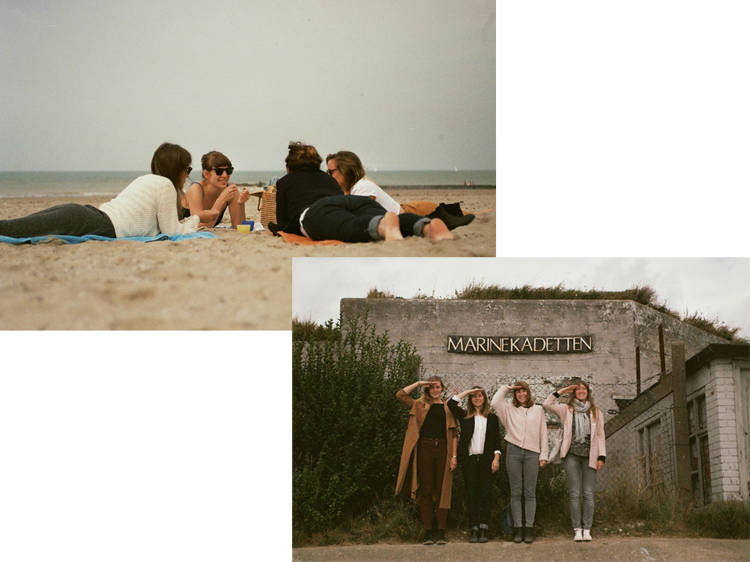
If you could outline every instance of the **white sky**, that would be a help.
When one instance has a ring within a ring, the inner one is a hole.
[[[0,170],[140,170],[146,168],[156,147],[166,140],[186,147],[196,163],[202,154],[215,149],[226,153],[239,170],[274,170],[282,168],[290,139],[314,144],[323,155],[344,149],[358,153],[366,165],[389,169],[495,169],[495,3],[489,0],[435,1],[261,0],[131,0],[123,2],[92,0],[3,0],[0,11]]]
[[[718,319],[729,326],[742,328],[740,335],[750,339],[750,259],[703,258],[380,258],[294,258],[293,263],[293,316],[322,323],[331,318],[338,320],[340,299],[345,298],[364,298],[372,287],[406,298],[421,294],[441,298],[450,297],[473,282],[485,285],[516,286],[556,286],[561,283],[571,289],[623,290],[638,285],[651,285],[658,295],[658,302],[681,314],[698,312],[709,319]]]

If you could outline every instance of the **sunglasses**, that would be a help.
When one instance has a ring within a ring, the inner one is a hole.
[[[189,166],[188,166],[185,171],[186,171],[187,175],[191,175],[189,174],[191,173],[193,168]]]
[[[223,175],[226,171],[227,175],[232,175],[234,168],[230,166],[230,167],[215,168],[211,169],[216,173],[217,176],[220,176]]]
[[[333,169],[328,169],[327,171],[328,175],[332,176],[335,171],[339,171],[338,167]]]

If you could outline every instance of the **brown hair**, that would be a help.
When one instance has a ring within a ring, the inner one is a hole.
[[[217,167],[231,167],[232,163],[228,157],[222,153],[217,151],[210,151],[202,156],[201,161],[202,169],[205,171],[209,171]]]
[[[576,379],[572,381],[571,385],[582,385],[586,388],[587,392],[587,396],[586,401],[588,401],[590,405],[589,411],[591,416],[591,419],[595,421],[598,414],[598,408],[596,408],[589,384],[581,379]],[[568,406],[571,412],[573,411],[573,402],[576,398],[575,395],[575,391],[573,391],[568,400]]]
[[[477,412],[471,398],[471,393],[468,397],[467,412],[466,419],[470,418],[476,415],[477,413],[484,417],[488,416],[490,412],[490,406],[487,395],[485,390],[480,386],[475,385],[471,389],[479,389],[484,398],[484,402],[480,408],[479,412]]]
[[[179,214],[181,206],[181,201],[184,196],[182,189],[182,175],[190,165],[192,160],[190,153],[185,149],[178,145],[165,142],[157,148],[152,158],[151,165],[151,171],[152,173],[169,179],[175,188],[177,195],[177,209]]]
[[[322,158],[314,147],[303,142],[290,142],[288,147],[289,153],[285,160],[286,166],[290,172],[304,167],[312,166],[319,168],[322,162]]]
[[[418,400],[428,407],[432,405],[432,398],[429,393],[430,386],[424,386],[422,396]],[[442,389],[446,388],[442,380],[439,376],[433,375],[426,380],[429,382],[439,382]]]
[[[365,176],[365,170],[360,159],[355,153],[348,151],[340,151],[334,154],[329,154],[326,158],[326,164],[333,158],[336,162],[336,166],[344,177],[345,181],[345,186],[344,190],[345,194],[350,194],[352,187],[361,179]]]
[[[521,386],[527,393],[527,398],[525,404],[520,403],[516,397],[517,390],[514,390],[513,397],[513,406],[518,407],[524,406],[525,407],[530,407],[534,405],[534,401],[532,395],[529,385],[524,381],[516,381],[513,386]]]

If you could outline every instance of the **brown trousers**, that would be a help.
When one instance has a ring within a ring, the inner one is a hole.
[[[420,504],[420,510],[424,529],[429,531],[432,527],[433,512],[437,511],[437,528],[444,530],[446,526],[448,509],[439,508],[445,467],[447,461],[446,448],[446,439],[420,438],[417,447],[417,472],[419,484]]]

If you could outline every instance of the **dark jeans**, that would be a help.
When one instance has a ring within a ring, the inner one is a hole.
[[[437,511],[437,528],[444,530],[446,525],[448,510],[439,508],[443,483],[445,467],[447,462],[447,444],[446,439],[420,438],[417,445],[417,472],[419,485],[420,503],[420,510],[424,529],[428,530],[432,528],[433,511]]]
[[[487,457],[480,455],[471,455],[461,464],[467,495],[469,527],[476,529],[480,527],[489,528],[491,504],[491,482],[492,472],[491,468],[493,457]]]
[[[341,195],[322,198],[309,207],[302,222],[305,231],[312,240],[338,240],[346,242],[368,242],[382,239],[377,233],[377,227],[380,220],[387,210],[369,197],[350,195]],[[423,226],[431,220],[411,213],[399,214],[400,231],[403,236],[421,235]]]
[[[52,207],[21,218],[0,221],[0,235],[17,238],[51,235],[68,235],[73,236],[96,235],[112,238],[116,237],[114,226],[106,213],[90,205],[82,205],[69,203]]]

